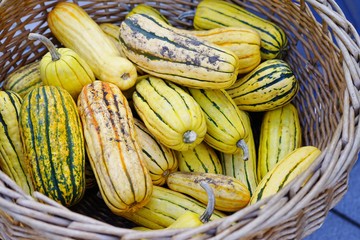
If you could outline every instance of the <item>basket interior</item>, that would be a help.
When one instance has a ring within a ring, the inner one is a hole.
[[[314,145],[323,150],[329,144],[343,114],[344,91],[346,87],[342,66],[342,57],[339,51],[333,43],[331,31],[316,20],[311,9],[306,5],[286,0],[276,1],[238,0],[233,2],[249,10],[274,22],[284,29],[288,37],[289,43],[289,49],[285,59],[290,65],[300,83],[300,90],[293,103],[298,107],[303,136],[303,145]],[[58,1],[39,1],[31,0],[27,1],[16,0],[12,1],[3,1],[0,6],[0,57],[0,86],[6,75],[26,64],[35,60],[39,60],[47,51],[38,42],[27,41],[27,35],[31,32],[41,33],[48,37],[55,43],[60,46],[49,30],[46,20],[48,12],[55,6]],[[194,10],[197,5],[198,1],[190,1],[178,0],[168,1],[164,0],[154,1],[79,1],[73,0],[84,8],[97,23],[110,22],[119,24],[125,16],[136,4],[144,2],[158,9],[175,26],[182,28],[192,28],[191,18],[179,19],[179,15],[190,10]],[[117,226],[131,226],[130,222],[113,215],[96,195],[96,189],[87,191],[88,196],[72,210],[106,221]],[[256,122],[256,114],[254,114],[254,122]]]

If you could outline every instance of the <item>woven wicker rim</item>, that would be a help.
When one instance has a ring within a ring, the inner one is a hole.
[[[329,210],[337,204],[346,192],[349,173],[356,161],[360,146],[360,139],[355,137],[360,135],[359,118],[360,97],[359,93],[360,81],[360,38],[354,27],[348,21],[334,0],[266,1],[238,1],[233,2],[272,20],[285,29],[290,38],[291,49],[286,59],[291,65],[302,84],[302,89],[295,102],[302,115],[302,127],[304,131],[304,145],[315,145],[322,149],[322,154],[308,170],[274,196],[270,197],[220,220],[214,221],[197,228],[184,230],[159,230],[148,232],[140,232],[111,225],[105,222],[70,210],[58,204],[39,193],[29,196],[23,193],[19,187],[2,172],[0,172],[0,219],[1,233],[4,239],[117,239],[121,237],[125,239],[155,238],[196,239],[250,239],[254,238],[269,239],[300,239],[310,234],[321,226]],[[56,1],[14,1],[0,1],[0,15],[4,17],[0,21],[0,62],[3,67],[0,72],[0,82],[11,72],[28,63],[40,58],[46,51],[42,48],[26,41],[29,23],[37,23],[33,31],[52,36],[46,24],[46,13],[55,5]],[[119,23],[131,8],[142,1],[122,1],[74,1],[83,7],[98,22],[109,22]],[[198,1],[160,0],[145,2],[160,10],[174,25],[185,28],[191,28],[191,19],[178,20],[177,16],[196,7]],[[93,206],[86,205],[85,209],[92,207],[96,210]],[[302,183],[307,179],[306,185]]]

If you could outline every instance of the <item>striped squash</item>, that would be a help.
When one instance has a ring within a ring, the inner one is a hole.
[[[240,151],[240,148],[244,153],[243,158],[247,160],[248,154],[248,149],[244,139],[247,137],[248,133],[244,123],[243,115],[229,95],[225,90],[219,89],[199,89],[187,88],[190,94],[200,106],[206,116],[207,132],[204,141],[213,148],[219,151],[232,154]]]
[[[253,70],[251,72],[240,78],[230,87],[226,89],[227,92],[235,102],[239,109],[246,111],[260,112],[261,111],[267,111],[275,109],[285,105],[290,102],[296,95],[299,89],[299,83],[295,77],[293,72],[289,65],[285,61],[277,59],[264,61]]]
[[[302,146],[289,153],[270,170],[262,179],[259,183],[255,191],[250,200],[250,204],[253,204],[260,200],[275,194],[279,191],[294,179],[308,169],[309,167],[321,153],[321,150],[314,146]]]
[[[150,173],[151,178],[154,185],[160,186],[165,184],[168,175],[172,172],[177,171],[178,167],[178,161],[175,154],[173,150],[165,146],[156,140],[155,138],[146,127],[145,124],[138,119],[134,119],[135,128],[138,138],[137,138],[143,154],[143,158]]]
[[[245,126],[248,132],[248,136],[244,139],[248,147],[249,152],[249,156],[248,160],[244,161],[243,156],[243,152],[239,152],[234,154],[227,154],[219,151],[219,158],[222,165],[224,175],[230,176],[238,179],[246,185],[249,191],[251,197],[255,190],[258,183],[257,168],[257,150],[255,144],[253,132],[252,130],[250,118],[248,113],[242,111],[241,113],[245,116],[241,117],[244,121]]]
[[[99,26],[109,39],[110,41],[114,43],[114,44],[118,50],[121,57],[125,57],[123,50],[119,41],[120,28],[119,26],[112,23],[100,23]]]
[[[233,52],[239,58],[238,71],[239,74],[243,74],[248,72],[255,68],[259,64],[261,60],[261,56],[260,47],[261,40],[260,36],[257,31],[249,28],[231,27],[221,27],[203,31],[199,30],[193,30],[177,29],[177,31],[181,31],[182,33],[189,34],[193,35],[199,38],[213,43],[221,47],[228,49]],[[127,17],[137,13],[138,14],[142,14],[149,15],[155,17],[166,24],[171,25],[165,16],[161,14],[158,10],[151,6],[144,4],[139,4],[132,9],[126,16]]]
[[[48,51],[41,59],[40,64],[40,76],[44,85],[60,86],[65,89],[71,94],[75,101],[83,86],[90,83],[95,80],[95,77],[87,62],[82,59],[76,52],[71,49],[67,48],[56,48],[54,44],[46,37],[42,35],[35,33],[30,33],[28,38],[32,40],[38,40],[44,44]]]
[[[8,90],[0,91],[0,169],[18,184],[26,194],[31,194],[34,190],[29,170],[24,157],[24,152],[20,134],[19,121],[19,117],[22,100],[20,96],[15,92]]]
[[[25,156],[28,162],[35,189],[65,206],[71,206],[77,203],[81,200],[85,190],[85,179],[84,174],[85,154],[83,134],[82,128],[76,105],[70,94],[63,88],[52,86],[42,86],[32,90],[24,99],[21,107],[20,118],[20,128],[24,146],[24,150]]]
[[[171,25],[168,19],[163,15],[155,8],[149,5],[145,4],[137,4],[126,16],[126,18],[132,15],[137,14],[143,14],[151,16],[156,17],[160,20],[169,25]]]
[[[150,76],[143,79],[136,85],[136,89],[133,94],[133,100],[136,111],[148,129],[159,142],[172,149],[179,151],[185,151],[193,148],[203,141],[207,130],[207,126],[204,114],[199,105],[191,96],[178,86],[172,83],[156,77]]]
[[[167,227],[171,225],[177,219],[187,211],[193,212],[201,215],[205,211],[206,207],[204,204],[198,201],[193,198],[186,195],[169,189],[164,187],[158,186],[154,186],[152,195],[149,202],[143,207],[134,213],[124,212],[119,215],[141,226],[146,227],[152,229],[162,229]],[[214,211],[210,219],[211,221],[225,217],[226,215],[220,211],[214,210]]]
[[[261,58],[265,60],[277,58],[281,58],[285,53],[288,41],[285,32],[277,25],[248,11],[240,6],[230,2],[222,0],[203,0],[198,5],[196,9],[193,24],[195,29],[210,29],[222,27],[242,27],[249,28],[258,32],[261,38]]]
[[[231,212],[237,211],[245,207],[248,203],[250,199],[250,195],[248,190],[244,183],[237,179],[226,175],[210,173],[190,172],[184,172],[178,171],[170,174],[167,180],[167,186],[173,190],[190,196],[205,204],[208,202],[208,193],[198,184],[203,181],[209,184],[212,189],[214,190],[215,204],[214,208],[220,211]]]
[[[235,82],[238,72],[239,59],[233,52],[201,39],[189,34],[185,34],[155,17],[142,14],[133,14],[125,19],[121,24],[120,29],[120,40],[127,58],[145,72],[157,77],[165,79],[184,86],[196,88],[225,88],[230,86]]]
[[[211,173],[222,174],[223,172],[220,160],[215,150],[208,145],[205,141],[203,141],[193,149],[185,151],[175,151],[176,156],[179,163],[179,170],[186,172],[200,172]]]
[[[141,149],[137,141],[133,117],[130,108],[126,99],[119,88],[114,84],[98,80],[84,87],[78,98],[78,107],[84,131],[86,150],[88,154],[90,163],[100,190],[101,195],[109,209],[116,214],[127,211],[135,211],[143,206],[148,202],[151,195],[153,186],[149,172],[143,160]]]
[[[22,98],[29,92],[34,88],[43,85],[40,75],[40,69],[39,65],[40,61],[35,61],[21,67],[17,70],[8,75],[5,79],[3,83],[3,89],[13,91],[19,94]]]
[[[276,164],[278,162],[284,158],[287,154],[300,147],[302,142],[301,136],[302,136],[301,132],[300,121],[296,107],[290,103],[282,107],[264,113],[261,126],[259,142],[258,159],[258,180],[261,180]]]

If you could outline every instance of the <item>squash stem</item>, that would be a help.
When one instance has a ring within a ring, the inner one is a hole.
[[[40,34],[36,33],[29,33],[28,38],[28,39],[33,40],[38,40],[43,43],[50,53],[52,58],[52,61],[56,61],[60,59],[61,55],[60,54],[57,50],[54,44],[46,37]]]
[[[236,145],[242,149],[243,153],[243,160],[246,160],[244,161],[248,160],[249,156],[249,152],[248,147],[244,139],[242,139],[238,141]]]
[[[192,143],[196,140],[197,136],[196,132],[195,132],[191,130],[187,131],[183,134],[183,142],[186,143]]]
[[[210,186],[207,182],[203,181],[200,184],[201,187],[206,191],[208,198],[208,202],[206,208],[204,212],[200,217],[200,221],[203,223],[207,223],[210,219],[213,213],[215,204],[215,197],[213,189]]]

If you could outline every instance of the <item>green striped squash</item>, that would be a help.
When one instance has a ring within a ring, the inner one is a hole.
[[[85,179],[84,175],[85,167],[85,154],[83,133],[77,107],[71,95],[63,88],[52,86],[42,86],[32,90],[24,99],[21,107],[20,116],[20,128],[24,146],[24,150],[25,156],[28,162],[35,189],[65,206],[71,206],[77,203],[82,199],[85,189]]]
[[[299,83],[295,77],[293,72],[289,65],[285,61],[277,59],[264,61],[248,74],[240,78],[230,87],[226,89],[227,92],[241,110],[254,112],[267,111],[275,109],[290,103],[297,93],[299,89]]]
[[[30,194],[33,192],[33,186],[29,170],[26,164],[20,132],[19,123],[19,117],[22,100],[18,94],[9,90],[0,91],[0,166],[1,170],[17,183],[22,188],[25,193]]]
[[[285,32],[277,25],[246,10],[240,6],[233,3],[221,0],[203,0],[197,5],[193,23],[195,29],[210,29],[222,27],[243,27],[252,29],[258,32],[261,38],[261,58],[264,60],[277,58],[281,58],[285,53],[288,41]]]
[[[306,171],[321,153],[321,150],[314,146],[303,146],[298,148],[297,148],[289,153],[272,168],[261,180],[255,190],[250,200],[249,204],[253,204],[260,200],[275,194],[278,192],[298,176]]]
[[[179,163],[179,170],[186,172],[199,172],[210,173],[223,174],[222,166],[218,156],[215,150],[208,145],[205,141],[203,141],[193,149],[185,151],[175,151],[176,156]]]
[[[39,61],[35,61],[21,67],[7,76],[4,81],[3,88],[5,90],[10,90],[15,92],[19,94],[22,98],[29,92],[34,88],[43,85],[43,83],[40,76],[40,70]]]
[[[226,49],[192,35],[184,33],[153,16],[141,14],[133,14],[125,19],[121,24],[120,29],[120,41],[123,47],[126,57],[135,64],[143,71],[152,75],[184,86],[196,88],[208,88],[217,89],[229,87],[235,82],[238,72],[239,58],[231,51]]]
[[[206,208],[205,204],[191,197],[181,193],[164,187],[158,186],[154,186],[153,192],[148,203],[143,207],[137,211],[133,213],[126,212],[120,213],[121,216],[139,225],[152,229],[162,229],[167,227],[171,225],[177,218],[183,214],[188,211],[196,213],[200,215],[203,214]],[[215,209],[210,219],[210,221],[222,218],[227,215],[222,212]]]
[[[278,162],[284,158],[287,154],[300,147],[302,143],[302,138],[300,121],[296,107],[290,103],[282,107],[269,111],[265,112],[262,119],[259,142],[258,161],[258,180],[260,181],[276,164]]]
[[[138,119],[134,118],[135,129],[137,134],[137,140],[141,148],[143,159],[150,173],[151,178],[154,185],[160,186],[165,184],[167,178],[170,173],[178,170],[178,161],[176,157],[175,152],[171,149],[165,146],[158,141],[156,139],[150,132],[146,127],[144,123]]]
[[[248,158],[248,150],[244,139],[247,137],[248,133],[242,118],[241,110],[239,109],[226,91],[222,89],[198,89],[188,88],[189,93],[200,106],[206,116],[207,132],[204,141],[210,146],[216,150],[223,152],[232,154],[240,151],[244,152],[244,158]]]
[[[136,88],[133,94],[133,98],[134,108],[149,131],[157,140],[169,148],[179,151],[185,151],[193,148],[203,141],[207,130],[207,126],[205,116],[198,103],[183,89],[169,81],[164,80],[160,78],[150,76],[137,83]]]
[[[251,197],[256,188],[258,183],[257,170],[257,150],[255,144],[254,137],[251,125],[249,114],[243,111],[240,113],[243,114],[242,118],[248,132],[248,136],[245,139],[249,151],[249,155],[248,160],[244,161],[243,156],[243,152],[239,152],[234,154],[227,154],[219,151],[219,158],[222,165],[224,175],[230,176],[238,179],[246,185],[250,193]]]

